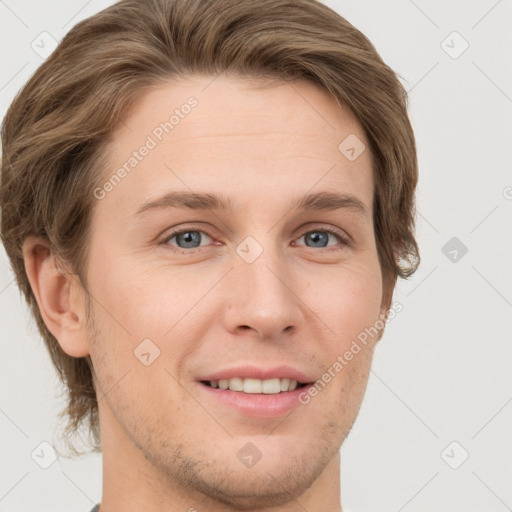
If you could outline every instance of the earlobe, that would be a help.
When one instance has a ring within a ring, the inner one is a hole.
[[[47,327],[59,343],[64,352],[73,357],[83,357],[89,355],[89,349],[85,326],[85,311],[83,305],[77,300],[78,294],[76,288],[80,286],[76,279],[71,275],[64,272],[57,264],[57,257],[53,254],[48,240],[40,237],[30,236],[23,243],[23,255],[26,273],[43,319]]]

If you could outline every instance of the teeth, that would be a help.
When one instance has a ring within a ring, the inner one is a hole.
[[[244,393],[261,393],[262,391],[262,381],[258,379],[249,378],[245,378],[243,384],[243,389]]]
[[[211,387],[217,388],[224,390],[230,389],[228,390],[243,392],[250,394],[276,394],[283,392],[291,391],[297,388],[299,382],[286,378],[275,378],[263,380],[251,378],[241,378],[235,377],[235,378],[215,380],[210,381]]]
[[[244,380],[240,378],[233,378],[229,379],[229,389],[233,391],[243,391],[244,389]]]
[[[278,378],[273,378],[275,379],[270,379],[262,381],[262,392],[265,394],[275,394],[281,392],[280,385],[280,379]]]

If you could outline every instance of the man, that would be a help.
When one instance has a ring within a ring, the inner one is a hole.
[[[102,512],[208,510],[341,511],[339,491],[339,450],[356,417],[363,398],[375,345],[382,336],[396,278],[410,276],[419,262],[413,231],[417,166],[414,137],[406,112],[406,95],[394,72],[384,64],[369,41],[345,20],[320,3],[308,0],[123,1],[76,25],[12,103],[2,129],[2,240],[58,372],[69,390],[69,434],[88,421],[94,450],[103,452]]]

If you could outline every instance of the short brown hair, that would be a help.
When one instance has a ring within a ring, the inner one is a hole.
[[[21,245],[29,234],[47,238],[54,253],[74,270],[86,290],[87,244],[95,183],[102,169],[102,157],[123,113],[141,92],[171,78],[197,74],[213,76],[225,72],[247,77],[283,80],[305,79],[330,93],[340,104],[348,107],[364,129],[372,157],[374,188],[373,210],[376,242],[383,279],[384,300],[389,304],[397,277],[409,277],[419,265],[419,252],[414,236],[414,193],[417,182],[417,161],[414,134],[407,115],[407,94],[394,71],[384,63],[369,40],[341,16],[316,0],[123,0],[78,24],[67,34],[54,52],[39,68],[11,104],[2,125],[1,235],[20,288],[26,297],[68,396],[67,406],[63,412],[68,421],[65,433],[74,434],[82,423],[88,422],[92,450],[101,451],[97,400],[88,359],[68,356],[44,324],[25,271]]]

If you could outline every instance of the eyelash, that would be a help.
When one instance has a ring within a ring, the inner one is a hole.
[[[204,233],[212,239],[214,239],[214,236],[204,229],[197,229],[197,227],[191,226],[182,228],[167,235],[161,243],[171,248],[172,251],[177,253],[188,254],[195,250],[206,248],[203,246],[187,249],[181,248],[170,244],[169,242],[178,235],[188,232],[197,232]],[[305,235],[312,232],[323,232],[331,234],[338,238],[340,243],[344,246],[346,245],[350,245],[348,235],[341,231],[334,228],[326,227],[313,227],[302,233],[297,239],[301,238]],[[322,248],[317,248],[326,251],[335,250],[339,250],[338,246],[330,246]],[[313,247],[308,247],[311,249],[316,249]],[[304,245],[303,247],[309,248]]]

